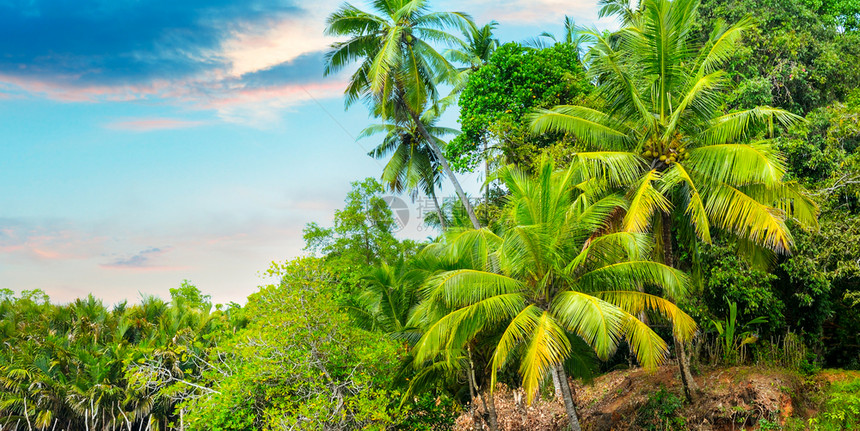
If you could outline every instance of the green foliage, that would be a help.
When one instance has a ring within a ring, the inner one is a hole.
[[[728,244],[718,244],[706,248],[702,251],[703,277],[703,293],[702,298],[713,316],[723,317],[731,315],[731,304],[735,304],[740,321],[747,322],[760,316],[766,319],[768,325],[763,327],[766,334],[780,333],[785,325],[784,309],[785,305],[772,284],[778,277],[763,270],[752,267],[749,262],[736,252],[736,246]]]
[[[744,357],[742,352],[745,345],[754,343],[758,340],[758,336],[754,331],[750,330],[751,326],[766,323],[767,319],[763,317],[757,317],[743,324],[739,324],[737,320],[737,304],[733,302],[728,302],[729,308],[729,316],[723,321],[712,320],[711,323],[718,333],[718,337],[721,341],[723,360],[728,364],[735,364],[742,363]]]
[[[387,389],[389,372],[398,364],[399,345],[380,334],[369,333],[350,325],[349,320],[327,292],[334,278],[318,259],[304,258],[271,267],[267,273],[279,282],[262,288],[248,298],[247,313],[254,318],[248,328],[238,334],[218,355],[227,355],[224,367],[206,373],[214,390],[204,396],[188,402],[186,421],[189,430],[273,430],[294,428],[305,429],[384,429],[396,419],[396,405],[391,401],[398,396]]]
[[[588,32],[595,43],[589,52],[589,77],[598,82],[597,93],[600,102],[596,108],[579,105],[561,105],[549,110],[538,108],[531,118],[534,133],[566,132],[575,136],[586,151],[578,154],[595,161],[593,176],[608,182],[631,201],[622,225],[625,230],[636,232],[658,231],[657,247],[666,263],[676,262],[671,242],[672,220],[680,220],[685,242],[711,242],[711,231],[720,230],[737,236],[756,257],[768,256],[764,249],[786,254],[793,244],[786,220],[795,219],[803,226],[815,226],[817,207],[798,185],[786,180],[783,158],[763,135],[774,136],[777,124],[788,126],[801,119],[784,110],[763,106],[727,113],[725,107],[727,75],[722,69],[753,24],[748,18],[716,27],[704,41],[697,41],[692,31],[697,21],[698,0],[645,0],[627,28],[613,34]],[[618,164],[609,165],[610,158]]]
[[[172,288],[169,290],[171,297],[171,301],[177,303],[181,302],[190,307],[196,309],[207,309],[211,307],[211,295],[204,295],[195,285],[191,284],[189,280],[183,280],[183,281],[180,287],[176,289]]]
[[[683,399],[680,397],[666,390],[662,385],[659,390],[650,395],[644,405],[641,406],[637,412],[637,423],[642,429],[658,431],[673,430],[682,430],[687,429],[686,420],[678,414],[683,406]]]
[[[860,368],[860,310],[845,298],[846,293],[860,291],[860,216],[841,210],[830,210],[824,213],[820,231],[799,236],[797,253],[780,264],[780,284],[789,314],[786,318],[807,334],[807,343],[822,355],[828,365],[849,368]]]
[[[758,421],[757,426],[758,424],[758,430],[780,430],[783,428],[779,424],[779,422],[774,421],[770,421],[763,418]]]
[[[456,419],[462,412],[461,407],[451,398],[445,395],[434,396],[428,393],[422,393],[413,398],[413,402],[405,404],[402,412],[400,421],[394,426],[394,429],[406,431],[447,431],[453,429],[454,423]]]
[[[344,208],[335,211],[333,228],[324,228],[313,222],[308,224],[302,232],[306,243],[305,249],[323,256],[329,269],[338,276],[341,288],[337,299],[347,299],[357,287],[364,270],[370,266],[385,262],[394,262],[401,254],[413,252],[414,243],[407,241],[402,243],[395,238],[393,232],[396,226],[392,211],[388,204],[383,198],[384,189],[380,183],[371,177],[361,181],[353,182],[351,191],[347,195]]]
[[[507,156],[509,162],[520,162],[534,157],[539,149],[553,143],[563,135],[557,134],[536,137],[529,134],[526,116],[535,106],[545,108],[579,101],[590,92],[591,85],[587,81],[576,51],[567,44],[558,44],[551,47],[540,49],[525,47],[515,43],[507,43],[497,49],[487,64],[471,74],[468,82],[459,99],[461,134],[448,145],[446,154],[453,166],[460,170],[472,169],[482,158],[482,152],[485,144],[497,147]]]
[[[130,306],[124,302],[109,310],[102,302],[91,295],[64,305],[51,304],[44,292],[37,290],[22,292],[18,298],[5,291],[0,300],[0,342],[5,346],[0,355],[0,426],[17,429],[26,422],[28,429],[99,429],[138,428],[147,426],[155,430],[165,430],[178,419],[179,412],[174,409],[179,402],[208,390],[200,384],[201,373],[208,367],[206,360],[210,351],[244,322],[238,307],[212,311],[207,296],[186,281],[179,289],[171,289],[173,299],[170,303],[145,295],[138,304]]]
[[[813,183],[825,183],[822,187],[833,187],[857,176],[854,153],[860,144],[860,108],[837,103],[814,110],[807,115],[805,123],[795,128],[779,142],[779,148],[785,152],[791,174],[798,179]],[[856,193],[856,187],[850,187],[852,184],[843,184],[843,188],[834,191],[842,195]]]
[[[754,18],[758,26],[745,34],[743,46],[733,54],[727,68],[737,86],[732,98],[732,107],[743,109],[759,105],[763,101],[772,100],[768,105],[778,106],[802,114],[837,100],[843,100],[849,92],[860,85],[860,71],[856,66],[860,58],[860,35],[856,32],[841,32],[838,23],[856,29],[859,5],[855,0],[705,0],[699,9],[702,39],[722,21],[735,22],[748,16]]]
[[[832,431],[853,430],[860,427],[860,379],[855,378],[844,381],[833,382],[825,393],[826,400],[822,409],[815,418],[809,420],[811,430]]]

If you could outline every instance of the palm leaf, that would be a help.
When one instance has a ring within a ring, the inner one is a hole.
[[[626,214],[623,221],[623,229],[628,232],[646,232],[650,226],[652,218],[657,211],[662,212],[669,212],[671,204],[654,185],[660,178],[660,173],[656,170],[652,170],[643,175],[630,197],[630,203]]]

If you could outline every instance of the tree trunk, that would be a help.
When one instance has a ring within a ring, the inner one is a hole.
[[[497,414],[494,402],[493,389],[492,387],[487,389],[487,409],[489,420],[489,425],[490,431],[498,431],[498,427]]]
[[[677,359],[685,397],[688,402],[693,402],[695,391],[698,391],[698,387],[691,373],[690,368],[689,358],[686,354],[685,342],[677,337],[673,332],[674,342]],[[672,225],[671,215],[665,212],[661,212],[661,231],[662,239],[664,264],[673,268],[675,267],[675,262],[673,250],[671,229]]]
[[[475,229],[480,229],[481,226],[476,216],[473,208],[443,154],[433,138],[426,129],[423,123],[414,111],[404,103],[403,104],[408,111],[421,134],[427,142],[434,154],[439,160],[446,175],[450,180],[454,187],[457,194],[464,206]]]
[[[556,399],[563,399],[562,385],[562,381],[560,375],[559,377],[558,371],[554,366],[551,371],[552,379],[553,379],[554,391]]]
[[[436,195],[435,191],[431,194],[434,204],[436,213],[438,218],[439,218],[440,228],[443,232],[447,229],[445,220],[440,206]]]
[[[489,227],[490,222],[489,209],[489,192],[490,184],[489,180],[490,174],[490,166],[488,146],[486,140],[484,143],[484,152],[485,174],[484,196],[485,214],[485,221]]]
[[[467,371],[467,379],[469,387],[470,397],[470,413],[471,413],[474,425],[483,428],[481,424],[483,421],[478,414],[476,409],[477,395],[477,385],[475,381],[474,368],[471,358],[471,352],[469,349],[469,368]]]
[[[576,407],[573,398],[573,394],[570,387],[567,376],[562,364],[556,364],[554,367],[555,373],[561,381],[561,391],[566,411],[568,416],[570,428],[571,431],[581,431],[581,428],[576,411]]]

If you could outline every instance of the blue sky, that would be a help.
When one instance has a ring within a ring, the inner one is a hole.
[[[144,293],[168,297],[167,291],[188,278],[217,302],[242,301],[261,281],[258,274],[271,263],[302,255],[301,229],[310,221],[330,225],[333,211],[341,206],[350,182],[381,173],[381,163],[365,155],[374,141],[353,139],[370,122],[361,106],[344,111],[342,98],[345,76],[322,77],[322,55],[333,40],[323,35],[325,17],[343,2],[322,0],[311,3],[273,0],[0,0],[0,287],[14,290],[43,289],[56,301],[67,301],[91,293],[112,303]],[[502,41],[521,40],[547,30],[559,33],[564,14],[572,15],[580,24],[606,26],[606,21],[597,22],[596,0],[445,1],[431,3],[436,10],[460,10],[472,14],[480,24],[494,18],[501,23],[497,33]],[[461,176],[467,188],[475,191],[481,174]],[[418,238],[427,236],[412,225],[402,235]]]

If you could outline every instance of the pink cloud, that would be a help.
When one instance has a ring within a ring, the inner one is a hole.
[[[188,266],[160,266],[138,267],[131,267],[117,266],[109,264],[103,264],[98,266],[105,269],[114,270],[118,270],[139,273],[169,272],[182,271],[186,271],[192,268]]]
[[[221,97],[212,97],[198,105],[198,109],[210,109],[216,111],[218,116],[224,121],[265,128],[278,123],[284,110],[317,100],[341,97],[347,84],[339,79],[323,82],[314,82],[299,84],[293,83],[273,86],[249,88],[236,88],[229,91],[221,92]]]
[[[292,83],[274,86],[251,88],[238,88],[224,93],[224,97],[214,98],[202,106],[216,109],[221,107],[237,105],[276,101],[279,105],[287,106],[314,99],[337,97],[343,94],[347,82],[339,80],[333,80],[324,82],[314,82],[299,84]]]
[[[142,119],[119,121],[108,123],[106,127],[113,129],[140,132],[144,132],[162,130],[169,130],[195,127],[206,123],[202,121],[198,121],[164,118],[149,118]]]
[[[31,229],[24,227],[8,228],[0,230],[0,255],[15,256],[29,260],[40,261],[84,260],[92,257],[105,241],[105,237],[95,236],[88,236],[83,233],[65,229],[59,230]]]
[[[4,74],[0,74],[0,81],[4,88],[0,89],[0,94],[6,97],[10,97],[16,94],[21,94],[65,102],[92,102],[140,100],[152,97],[158,97],[166,93],[175,84],[164,80],[158,80],[147,84],[133,85],[104,86],[94,85],[74,85],[65,83],[66,80],[73,81],[75,77],[55,77],[50,81]]]

